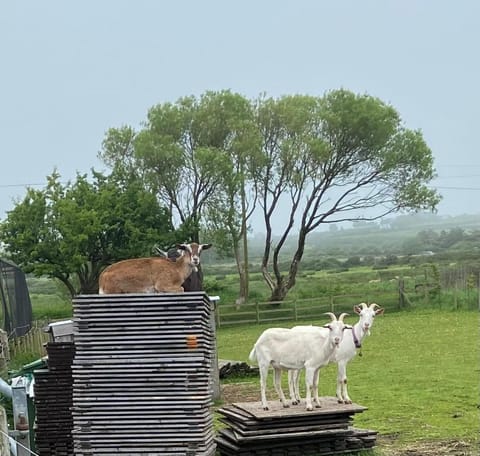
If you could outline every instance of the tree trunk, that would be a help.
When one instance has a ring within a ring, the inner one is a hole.
[[[239,275],[240,283],[239,291],[239,295],[237,299],[235,301],[236,308],[237,310],[247,301],[248,297],[248,292],[246,289],[246,283],[244,271],[242,270]]]
[[[57,275],[54,277],[56,278],[65,285],[70,294],[72,298],[77,294],[74,286],[71,282],[68,277]]]
[[[90,262],[83,265],[77,273],[80,288],[78,291],[79,294],[98,294],[99,287],[100,265],[95,262]]]
[[[285,285],[286,284],[282,281],[281,283],[277,283],[272,291],[269,301],[271,302],[282,301],[284,300],[289,290],[288,289]]]
[[[234,249],[237,266],[237,270],[239,275],[239,295],[235,302],[237,309],[243,304],[245,303],[248,298],[248,275],[245,263],[240,257],[240,250],[238,245],[235,241]]]
[[[243,253],[243,274],[240,275],[240,296],[244,298],[244,301],[248,300],[249,290],[249,258],[248,251],[247,228],[247,215],[246,202],[245,187],[244,182],[242,182],[241,191],[242,220],[242,226],[241,230]]]
[[[81,294],[98,294],[99,289],[98,278],[98,277],[92,278],[94,277],[89,277],[85,282],[81,283],[80,289],[79,292]]]
[[[296,276],[298,272],[298,267],[303,256],[306,238],[306,233],[302,230],[300,230],[296,251],[291,262],[289,272],[286,277],[278,275],[270,297],[270,301],[283,301],[289,292],[296,284]]]

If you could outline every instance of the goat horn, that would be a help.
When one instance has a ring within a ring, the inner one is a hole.
[[[344,317],[350,315],[347,313],[343,313],[338,317],[338,321],[343,322]]]
[[[367,304],[363,302],[359,304],[362,308],[363,309],[364,309],[368,308]]]
[[[370,308],[373,310],[375,310],[376,307],[379,308],[381,307],[377,304],[375,303],[371,303],[373,304],[370,304]]]
[[[330,312],[326,312],[323,314],[330,316],[332,321],[336,321],[337,319],[336,315],[334,313]]]

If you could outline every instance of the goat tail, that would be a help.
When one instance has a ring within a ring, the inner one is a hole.
[[[249,355],[249,360],[252,362],[257,362],[256,347],[254,346]]]

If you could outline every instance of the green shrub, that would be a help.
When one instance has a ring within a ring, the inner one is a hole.
[[[56,295],[32,294],[30,295],[32,304],[33,316],[34,320],[55,320],[69,318],[72,316],[72,306],[71,301]]]

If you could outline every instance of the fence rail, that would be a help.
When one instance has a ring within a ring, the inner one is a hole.
[[[404,286],[403,282],[399,282],[398,290],[393,289],[382,291],[372,291],[367,294],[363,293],[356,294],[324,296],[315,298],[288,300],[276,302],[259,302],[247,303],[240,306],[220,303],[216,310],[216,327],[241,324],[257,324],[280,321],[317,320],[325,318],[324,313],[328,311],[336,313],[345,312],[351,312],[354,305],[363,302],[369,303],[376,302],[388,310],[397,310],[414,306],[427,306],[436,305],[440,307],[445,306],[454,309],[466,308],[471,309],[480,309],[480,297],[478,288],[463,293],[457,289],[441,291],[435,288],[431,289],[427,287],[407,290]]]
[[[325,319],[324,312],[331,312],[338,313],[351,311],[353,306],[361,302],[375,302],[377,296],[372,294],[368,296],[357,294],[359,295],[338,295],[315,298],[290,300],[274,302],[261,302],[247,303],[240,306],[232,304],[221,304],[217,307],[216,316],[216,323],[217,327],[240,324],[256,324],[279,321],[295,321],[309,319]]]

